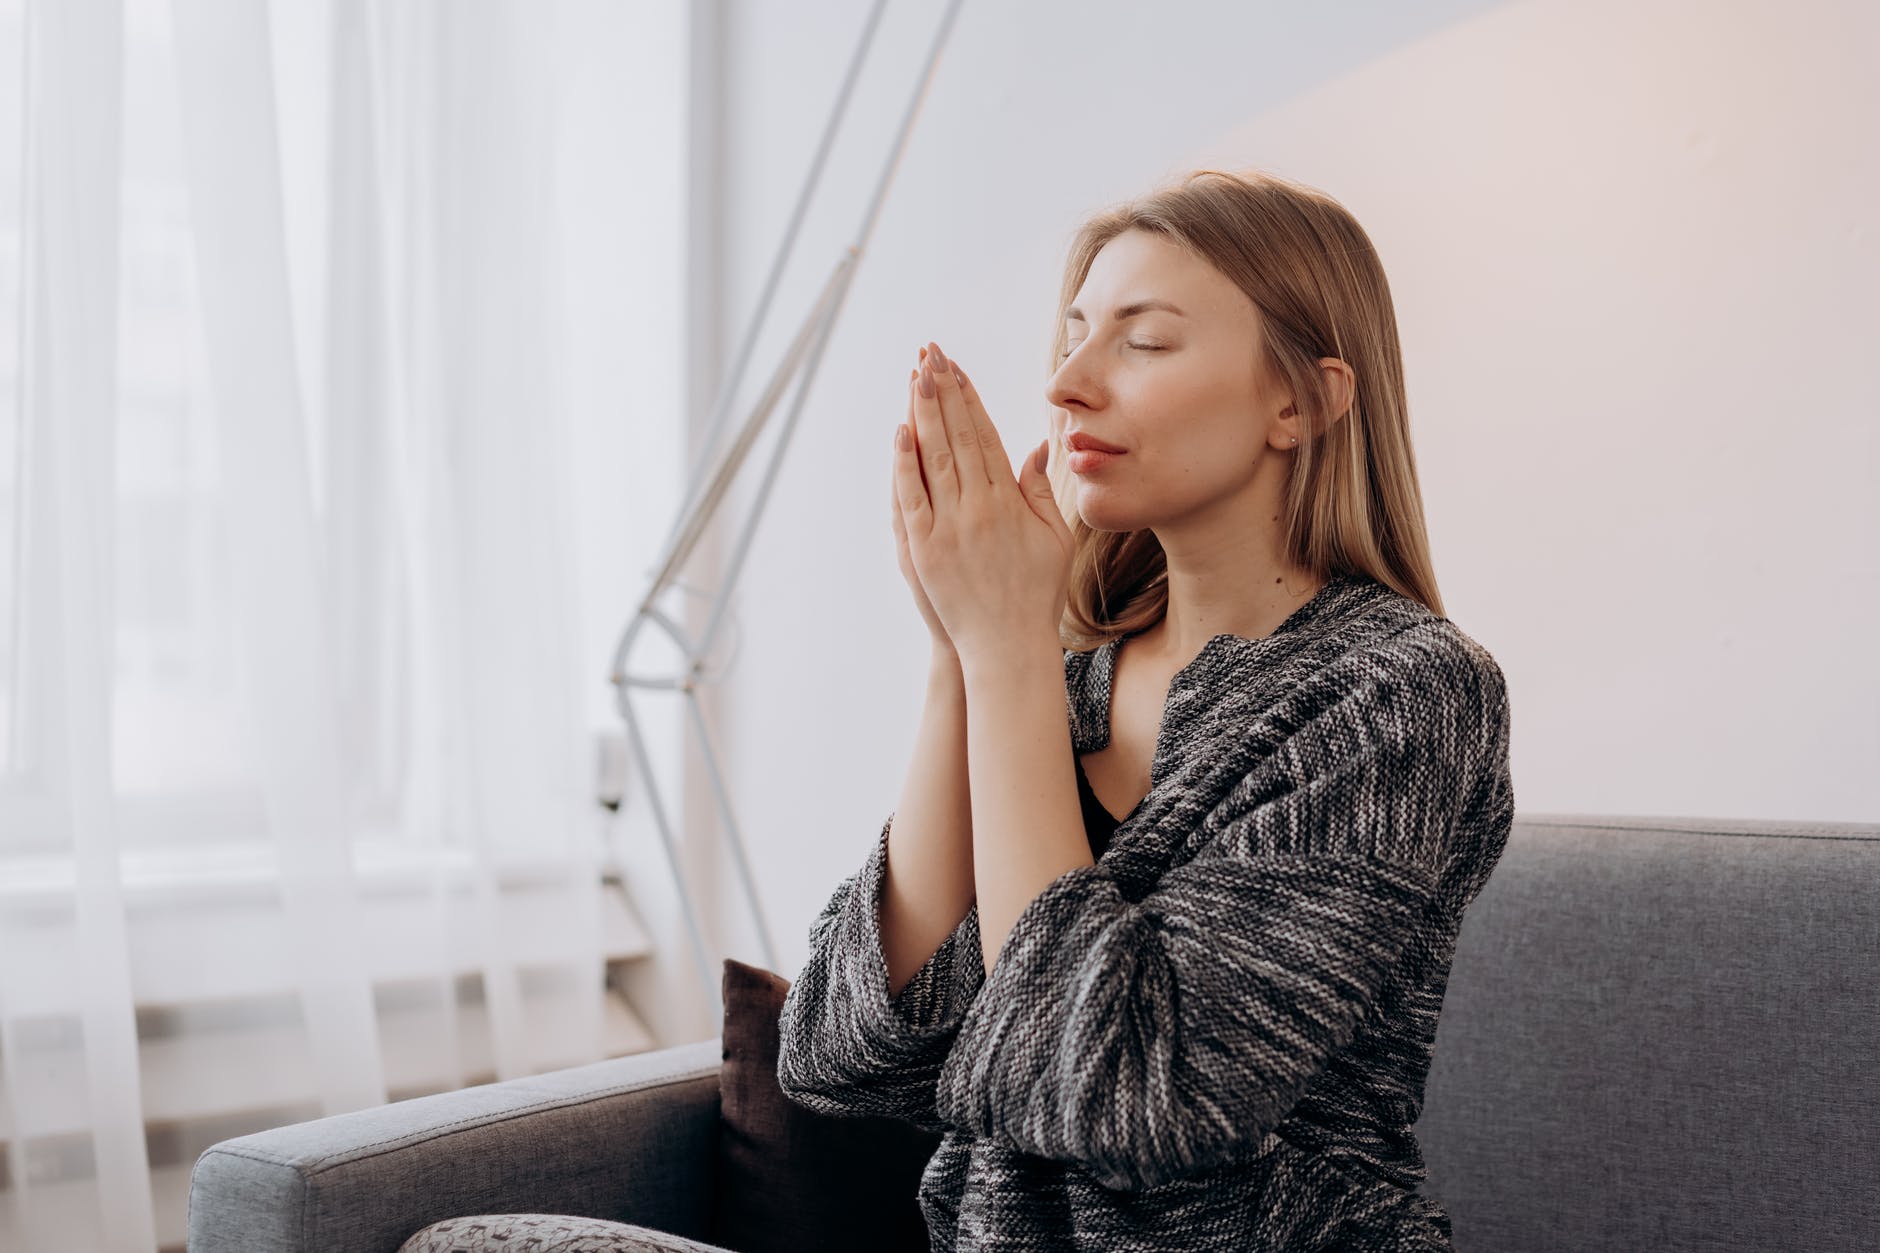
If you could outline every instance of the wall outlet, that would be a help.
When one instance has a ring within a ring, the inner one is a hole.
[[[595,733],[596,797],[601,806],[617,813],[629,791],[629,780],[635,765],[630,741],[624,731],[600,731]]]

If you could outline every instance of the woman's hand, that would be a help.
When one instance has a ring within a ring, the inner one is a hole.
[[[1046,476],[1048,441],[1039,446],[1014,477],[1001,440],[971,382],[948,363],[936,344],[930,344],[919,369],[911,401],[913,423],[897,431],[895,486],[898,535],[905,534],[908,561],[941,629],[962,661],[992,653],[1007,644],[1039,638],[1055,641],[1068,590],[1073,541]]]
[[[928,625],[936,652],[953,653],[953,645],[922,586],[911,557],[899,486],[898,452],[891,462],[891,513],[900,569],[915,598],[921,616]],[[918,367],[910,373],[906,425],[911,429],[915,421],[915,398],[919,371]],[[921,357],[924,362],[926,351],[923,347]]]

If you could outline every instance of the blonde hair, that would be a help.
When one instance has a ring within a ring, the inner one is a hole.
[[[1286,380],[1304,427],[1285,494],[1282,522],[1284,558],[1322,578],[1360,572],[1444,615],[1431,563],[1404,393],[1401,351],[1388,284],[1372,241],[1346,209],[1321,191],[1263,172],[1199,170],[1179,182],[1100,213],[1080,227],[1069,249],[1052,337],[1049,371],[1054,373],[1067,341],[1066,315],[1102,246],[1128,229],[1152,231],[1204,258],[1251,297],[1259,321],[1266,377]],[[1050,477],[1075,539],[1069,593],[1060,625],[1061,647],[1082,651],[1153,626],[1167,611],[1166,560],[1152,531],[1108,532],[1091,529],[1077,514],[1068,461],[1060,455]],[[1331,399],[1318,361],[1323,356],[1341,358],[1356,374],[1350,409],[1342,420],[1327,422]],[[1055,412],[1048,420],[1055,450],[1062,427]]]

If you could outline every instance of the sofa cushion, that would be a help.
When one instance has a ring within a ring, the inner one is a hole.
[[[728,1253],[721,1246],[704,1244],[645,1226],[567,1215],[522,1213],[467,1216],[434,1223],[414,1234],[400,1248],[397,1253]]]
[[[1876,996],[1875,954],[1880,954],[1880,827],[1873,824],[1564,814],[1518,816],[1500,864],[1464,919],[1443,1006],[1417,1135],[1427,1161],[1427,1190],[1451,1212],[1456,1248],[1547,1253],[1582,1250],[1825,1250],[1880,1249],[1880,996]]]
[[[788,1101],[778,1085],[779,1017],[791,980],[764,969],[726,958],[722,982],[724,1008],[720,1130],[709,1239],[742,1253],[796,1253],[800,1250],[928,1253],[926,1227],[916,1199],[920,1178],[941,1137],[893,1118],[836,1118],[816,1113]]]

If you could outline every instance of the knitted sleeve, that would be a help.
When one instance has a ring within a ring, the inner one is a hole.
[[[777,1078],[786,1097],[806,1108],[837,1116],[883,1115],[898,1118],[931,1131],[946,1130],[935,1110],[935,1080],[970,1002],[985,978],[976,904],[895,997],[888,994],[888,976],[879,923],[891,813],[862,868],[839,885],[810,929],[810,956],[789,989],[781,1014]]]
[[[1107,866],[1074,867],[1045,887],[1023,910],[965,1019],[936,1084],[936,1107],[943,1120],[1027,1153],[1076,1164],[1111,1190],[1143,1191],[1231,1161],[1254,1148],[1283,1120],[1327,1062],[1352,1039],[1451,866],[1468,862],[1477,825],[1461,823],[1465,807],[1490,795],[1506,724],[1502,675],[1486,653],[1431,634],[1420,641],[1400,637],[1335,683],[1313,680],[1287,700],[1271,744],[1259,744],[1205,819],[1201,850],[1132,903]]]

